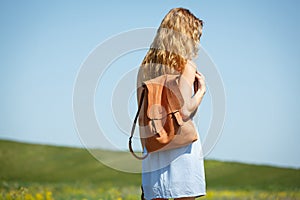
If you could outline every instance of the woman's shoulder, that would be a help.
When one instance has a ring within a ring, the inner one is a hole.
[[[195,62],[191,60],[187,60],[187,62],[186,67],[196,70],[197,68],[197,67]]]
[[[182,75],[187,78],[189,77],[193,78],[195,77],[195,73],[197,68],[196,64],[193,61],[189,60],[188,60],[184,69]]]
[[[137,85],[140,85],[143,81],[144,71],[143,67],[139,67],[137,75]]]

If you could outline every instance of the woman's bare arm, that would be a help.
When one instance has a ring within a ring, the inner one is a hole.
[[[206,91],[206,88],[204,76],[200,73],[196,73],[196,66],[193,62],[189,61],[188,61],[184,71],[183,72],[179,81],[179,87],[181,92],[184,99],[184,104],[181,110],[181,114],[186,118],[190,117],[190,116],[197,108],[199,106]],[[193,96],[193,85],[195,78],[198,80],[198,91]]]

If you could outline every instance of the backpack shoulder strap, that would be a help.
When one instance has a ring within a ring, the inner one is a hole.
[[[146,89],[144,85],[143,88],[143,89],[139,103],[138,110],[134,119],[133,125],[131,131],[131,136],[129,138],[129,149],[133,156],[136,158],[141,160],[146,158],[148,155],[148,151],[147,154],[143,156],[139,156],[134,153],[132,146],[132,140],[134,133],[138,117],[139,117],[140,111],[142,107],[143,102],[145,95],[145,91]]]

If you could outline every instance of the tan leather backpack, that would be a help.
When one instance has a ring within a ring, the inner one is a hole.
[[[134,121],[129,139],[129,149],[133,156],[139,159],[143,159],[147,157],[148,153],[177,148],[190,144],[198,139],[197,131],[191,119],[183,120],[180,110],[184,103],[184,101],[178,86],[179,75],[174,75],[166,74],[144,82],[142,86],[142,92],[139,103],[139,107],[136,115]],[[135,154],[132,148],[132,140],[138,117],[139,117],[140,134],[142,145],[147,150],[147,154],[141,157]],[[144,112],[140,113],[141,109]]]

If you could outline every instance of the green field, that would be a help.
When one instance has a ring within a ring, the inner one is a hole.
[[[0,140],[0,199],[49,200],[93,199],[97,200],[102,199],[124,200],[139,199],[140,191],[141,175],[121,172],[114,170],[103,165],[90,155],[88,151],[84,149],[29,144]],[[290,199],[300,199],[300,170],[265,166],[252,165],[229,162],[222,162],[211,160],[206,160],[205,162],[207,185],[207,197],[198,199]]]

